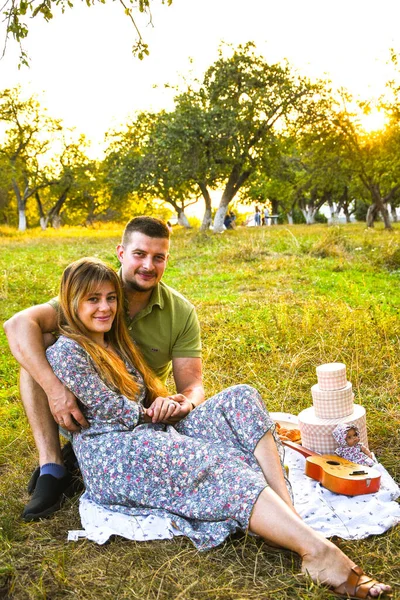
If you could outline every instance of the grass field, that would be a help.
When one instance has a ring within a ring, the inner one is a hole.
[[[310,388],[316,381],[315,367],[323,362],[341,361],[347,364],[348,379],[353,383],[357,401],[367,408],[369,443],[391,474],[399,481],[400,419],[399,397],[400,303],[400,225],[391,234],[378,227],[368,232],[359,224],[328,228],[323,225],[240,229],[219,235],[174,231],[171,258],[164,280],[184,294],[197,306],[203,334],[205,387],[209,396],[229,385],[240,382],[252,384],[260,390],[270,410],[296,413],[312,404]],[[17,599],[152,600],[301,599],[327,599],[333,597],[299,574],[300,560],[290,552],[269,549],[260,540],[239,535],[213,551],[199,555],[189,541],[178,537],[173,541],[136,543],[117,538],[103,548],[87,541],[66,543],[67,529],[79,529],[78,498],[72,500],[50,520],[26,525],[18,518],[28,498],[25,486],[36,461],[34,444],[18,397],[17,366],[8,349],[4,333],[0,330],[0,598]],[[2,321],[31,304],[43,302],[55,295],[62,270],[71,261],[85,255],[98,256],[117,266],[114,249],[123,227],[94,230],[70,229],[22,234],[0,228],[0,313]],[[385,581],[400,587],[400,527],[381,536],[357,542],[336,541],[356,562]]]

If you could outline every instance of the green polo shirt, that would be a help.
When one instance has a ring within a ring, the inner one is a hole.
[[[132,338],[139,346],[147,362],[163,382],[166,380],[171,369],[171,358],[185,357],[196,358],[201,356],[200,328],[194,306],[179,293],[161,281],[154,289],[147,306],[131,319],[126,314],[126,320],[129,332]]]
[[[126,311],[126,322],[130,335],[140,348],[146,361],[161,380],[165,382],[171,370],[171,362],[173,358],[183,357],[196,358],[201,357],[201,344],[199,323],[194,306],[178,292],[161,281],[154,289],[147,306],[131,320]],[[58,309],[58,300],[54,299],[49,302],[54,308]]]

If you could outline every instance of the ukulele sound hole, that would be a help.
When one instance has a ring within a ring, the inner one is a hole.
[[[326,460],[327,464],[335,466],[339,466],[341,463],[337,461],[331,460]]]

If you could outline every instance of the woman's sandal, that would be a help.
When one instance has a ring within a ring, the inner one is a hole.
[[[335,588],[330,588],[331,593],[332,593],[339,597],[347,599],[360,599],[375,598],[380,599],[389,598],[392,596],[390,593],[384,592],[377,596],[370,596],[369,593],[370,589],[379,582],[366,575],[360,567],[354,565],[347,579],[347,581]]]

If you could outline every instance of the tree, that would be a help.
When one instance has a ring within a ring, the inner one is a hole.
[[[248,43],[234,51],[230,57],[224,58],[220,49],[220,58],[208,69],[198,93],[199,102],[208,116],[207,121],[209,129],[205,143],[214,163],[218,166],[219,178],[224,187],[219,207],[214,220],[214,231],[223,231],[223,222],[229,204],[256,169],[267,148],[273,145],[277,131],[283,127],[285,121],[301,113],[309,119],[312,115],[312,103],[321,88],[318,84],[313,85],[305,78],[298,77],[292,73],[288,65],[269,65],[262,57],[255,55],[253,43]]]
[[[82,134],[77,141],[64,142],[64,147],[61,155],[55,158],[52,170],[53,184],[46,191],[44,204],[38,189],[35,194],[42,229],[46,229],[48,223],[51,222],[52,226],[58,228],[61,223],[61,212],[69,198],[71,206],[75,211],[80,204],[87,208],[92,220],[96,209],[95,202],[98,192],[99,175],[96,161],[89,160],[85,153],[87,145],[85,138]]]
[[[171,132],[171,113],[162,111],[156,114],[142,112],[138,115],[134,122],[127,126],[126,131],[113,136],[113,140],[108,150],[106,160],[107,180],[115,196],[124,199],[131,193],[136,193],[149,201],[160,199],[173,207],[178,217],[179,223],[186,227],[191,227],[185,214],[185,208],[197,200],[194,182],[187,177],[183,163],[185,159]]]
[[[274,143],[266,147],[255,170],[244,185],[241,191],[242,200],[253,203],[264,204],[268,202],[273,214],[278,214],[278,212],[284,212],[288,217],[289,224],[291,221],[291,214],[296,200],[294,196],[295,189],[294,184],[296,176],[296,172],[297,158],[293,157],[296,151],[295,140],[289,136],[280,134],[275,137]]]
[[[205,202],[205,210],[200,230],[207,230],[212,222],[212,211],[210,190],[219,184],[221,177],[220,169],[211,152],[212,142],[210,135],[212,128],[210,124],[210,114],[205,110],[200,97],[189,86],[188,90],[175,98],[175,110],[171,113],[165,133],[174,159],[179,166],[182,179],[197,187]]]
[[[387,204],[395,198],[400,187],[400,123],[392,122],[382,131],[365,134],[357,120],[345,109],[334,116],[333,121],[343,136],[343,141],[347,156],[353,170],[368,193],[370,197],[371,204],[367,214],[367,226],[372,228],[377,214],[381,214],[386,229],[391,229],[391,224]]]
[[[330,209],[332,221],[337,218],[342,207],[346,207],[349,214],[349,189],[352,184],[353,174],[347,158],[343,150],[342,140],[339,134],[330,128],[325,118],[313,124],[312,128],[307,127],[306,130],[301,131],[297,141],[298,162],[301,174],[298,178],[298,186],[297,190],[299,207],[308,224],[315,222],[316,215],[323,205],[328,204]]]
[[[52,19],[56,10],[60,9],[63,14],[67,8],[73,8],[73,0],[6,0],[2,7],[1,11],[4,15],[6,24],[6,28],[3,53],[4,57],[8,39],[10,35],[17,41],[20,46],[20,58],[21,64],[28,65],[28,57],[26,52],[21,43],[27,38],[29,31],[28,20],[36,17],[40,15],[48,22]],[[142,36],[133,11],[144,14],[148,16],[150,23],[152,23],[151,12],[151,0],[118,0],[125,14],[130,20],[136,32],[136,41],[132,48],[133,53],[140,59],[149,54],[149,49]],[[86,0],[86,4],[89,6],[93,5],[97,2],[104,4],[106,0]],[[161,0],[162,4],[172,5],[172,0]]]
[[[14,207],[12,205],[12,195],[10,166],[0,147],[0,221],[7,224],[10,224],[10,218],[15,211]]]
[[[36,99],[32,97],[27,100],[19,99],[20,90],[16,88],[11,90],[5,90],[0,95],[0,121],[5,122],[7,128],[6,133],[6,142],[0,149],[1,156],[8,161],[10,169],[11,184],[16,197],[19,220],[19,230],[24,231],[26,227],[26,207],[28,200],[40,190],[54,184],[48,169],[42,167],[42,163],[49,150],[54,135],[61,130],[60,121],[49,118],[39,105]]]

